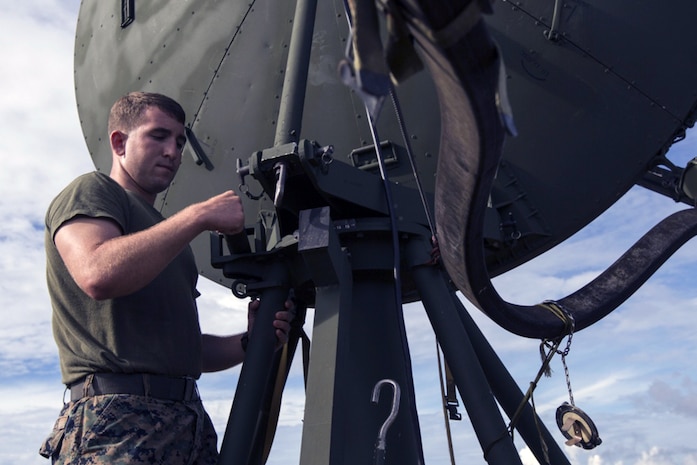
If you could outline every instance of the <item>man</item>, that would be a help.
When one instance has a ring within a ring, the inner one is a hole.
[[[231,190],[190,206],[165,220],[153,206],[156,196],[170,185],[181,163],[182,152],[185,142],[185,112],[177,102],[163,95],[137,92],[121,97],[110,110],[108,130],[113,159],[110,175],[94,172],[79,177],[54,199],[46,215],[47,282],[53,308],[53,331],[58,347],[63,381],[70,390],[70,398],[40,453],[58,463],[83,464],[112,463],[214,464],[217,460],[217,438],[210,420],[202,406],[195,382],[201,373],[226,369],[243,362],[246,333],[224,337],[201,334],[196,303],[197,270],[189,242],[205,230],[234,235],[245,227],[240,198]],[[286,342],[292,316],[292,303],[286,302],[286,309],[276,313],[274,324],[279,345]],[[248,308],[250,331],[259,302],[253,301]]]

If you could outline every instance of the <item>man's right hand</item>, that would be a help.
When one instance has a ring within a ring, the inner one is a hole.
[[[211,231],[215,231],[224,234],[235,234],[241,232],[244,228],[244,215],[243,206],[240,198],[234,191],[229,190],[191,207],[200,208],[201,219],[204,221],[205,229]]]

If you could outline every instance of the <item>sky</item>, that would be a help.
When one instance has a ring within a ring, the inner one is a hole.
[[[56,348],[51,334],[50,307],[44,278],[43,217],[49,202],[58,191],[76,176],[93,169],[78,120],[73,86],[73,43],[80,2],[76,0],[27,0],[0,3],[0,48],[3,52],[3,71],[0,75],[0,226],[0,306],[3,315],[0,327],[0,465],[38,465],[49,463],[38,455],[38,448],[51,429],[64,400]],[[697,375],[694,370],[697,357],[697,286],[693,285],[697,269],[697,248],[694,240],[686,244],[625,304],[595,325],[575,334],[567,360],[575,403],[593,419],[604,443],[591,451],[561,445],[573,465],[697,465],[697,447],[692,435],[697,429]],[[550,252],[494,280],[497,289],[510,303],[529,304],[566,296],[594,278],[655,223],[686,206],[640,188],[635,188],[586,228]],[[434,338],[421,304],[408,304],[404,310],[412,358],[417,403],[426,464],[450,464],[440,400]],[[468,303],[464,303],[524,392],[540,368],[538,341],[521,338],[499,328]],[[304,403],[300,362],[296,360],[284,396],[276,437],[269,464],[298,463]],[[243,331],[246,322],[245,303],[232,296],[230,291],[201,277],[199,288],[202,330],[220,334]],[[240,368],[202,376],[200,388],[204,402],[222,439]],[[540,417],[561,444],[564,440],[555,423],[555,410],[569,398],[561,362],[557,356],[552,362],[553,377],[542,378],[533,397]],[[456,463],[485,463],[465,414],[462,421],[451,423]],[[671,148],[669,158],[681,166],[697,155],[697,134],[688,133],[688,138]],[[536,463],[520,440],[515,441],[525,465]],[[305,328],[311,333],[311,311]]]

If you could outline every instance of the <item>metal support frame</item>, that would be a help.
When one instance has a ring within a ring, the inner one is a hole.
[[[391,256],[392,248],[389,221],[384,218],[356,219],[349,228],[341,221],[341,229],[331,220],[329,207],[301,211],[297,243],[299,249],[263,254],[260,259],[255,253],[229,257],[222,267],[228,277],[241,276],[261,293],[262,303],[257,323],[270,325],[273,313],[286,298],[289,282],[295,282],[294,273],[315,284],[315,318],[306,392],[306,407],[300,457],[300,465],[346,465],[371,461],[377,452],[375,439],[390,411],[389,401],[371,406],[371,391],[380,380],[392,379],[407,392],[414,390],[410,363],[404,361],[400,336],[397,330],[399,314],[394,299]],[[511,418],[525,397],[466,311],[442,267],[430,265],[430,234],[422,225],[403,225],[400,236],[405,255],[406,271],[414,282],[450,368],[487,463],[497,465],[522,463],[498,406]],[[262,400],[267,384],[274,383],[268,368],[273,365],[273,354],[268,352],[274,334],[267,334],[265,343],[255,335],[250,342],[221,450],[220,464],[262,464],[261,458],[251,455],[262,440]],[[423,464],[424,460],[415,412],[415,399],[408,395],[400,398],[397,418],[385,437],[384,464]],[[568,460],[528,403],[515,427],[540,463],[569,464]]]
[[[270,328],[275,310],[281,308],[291,286],[298,284],[311,287],[314,298],[315,316],[306,390],[306,403],[300,465],[344,465],[373,462],[404,465],[424,463],[408,349],[399,328],[403,325],[394,279],[394,239],[391,221],[384,216],[384,191],[373,177],[341,163],[327,171],[307,162],[308,147],[296,150],[302,117],[316,0],[298,0],[293,31],[273,153],[253,158],[249,166],[237,169],[253,176],[263,185],[267,195],[275,198],[279,185],[271,174],[279,162],[288,164],[292,176],[306,176],[303,189],[314,189],[318,198],[334,198],[357,205],[365,217],[343,220],[339,229],[331,218],[332,208],[294,205],[293,211],[299,211],[297,238],[271,251],[234,251],[226,258],[222,253],[222,240],[213,240],[212,261],[228,277],[250,283],[262,302],[255,326]],[[398,227],[400,246],[407,248],[409,269],[446,357],[488,463],[494,465],[521,463],[491,391],[520,401],[523,397],[488,345],[470,325],[443,270],[419,266],[424,253],[428,255],[430,234],[419,214],[403,216]],[[267,329],[251,338],[227,425],[218,464],[263,464],[261,455],[255,453],[264,439],[262,429],[264,394],[274,381],[270,370],[274,363],[272,329]],[[371,403],[373,388],[386,380],[404,389],[398,403],[380,402],[377,407]],[[415,192],[395,187],[396,204],[412,205]],[[524,411],[523,438],[534,437],[529,422],[532,412]],[[352,180],[350,193],[337,188],[347,176]],[[569,463],[560,451],[553,453],[555,464]],[[499,399],[508,411],[509,400]],[[294,150],[280,150],[291,143]],[[389,431],[383,426],[389,416]],[[540,449],[530,443],[534,453]],[[380,433],[379,450],[376,439]]]
[[[488,463],[493,464],[520,463],[519,455],[511,456],[510,439],[498,409],[491,403],[497,401],[509,418],[513,417],[525,396],[466,310],[443,269],[437,266],[426,265],[429,259],[428,250],[429,244],[428,237],[410,239],[406,248],[406,253],[413,277],[446,359],[452,371],[459,391]],[[558,465],[570,463],[549,432],[528,403],[526,403],[522,415],[515,427],[540,463],[550,463]]]
[[[453,375],[487,462],[493,464],[520,464],[521,460],[513,444],[494,398],[491,393],[489,384],[478,357],[466,332],[451,298],[453,291],[452,287],[448,286],[443,274],[437,266],[414,266],[412,273],[433,328]],[[410,241],[407,252],[412,263],[429,263],[428,254],[430,247]]]

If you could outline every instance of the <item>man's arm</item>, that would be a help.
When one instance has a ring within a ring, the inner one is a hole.
[[[239,197],[231,190],[203,202],[191,205],[169,218],[145,230],[124,236],[116,223],[107,219],[77,217],[63,224],[54,235],[56,247],[71,275],[81,289],[92,298],[99,300],[113,298],[133,293],[148,284],[199,234],[207,230],[215,230],[229,234],[237,233],[244,228],[243,210]]]
[[[216,336],[205,333],[202,337],[202,372],[209,372],[221,371],[237,365],[244,360],[245,354],[242,344],[242,337],[246,334],[252,334],[256,313],[260,304],[258,300],[251,300],[248,309],[248,332],[229,336]],[[287,342],[292,320],[294,316],[294,303],[290,300],[285,303],[286,310],[276,312],[273,324],[275,330],[277,342],[276,347],[280,348]]]
[[[241,339],[246,333],[227,336],[218,336],[207,334],[202,334],[202,372],[215,372],[224,370],[235,366],[243,362],[245,355],[242,345]]]

